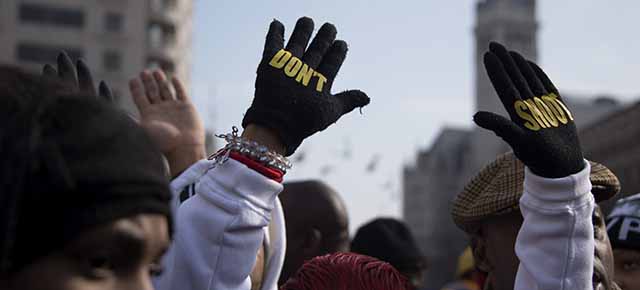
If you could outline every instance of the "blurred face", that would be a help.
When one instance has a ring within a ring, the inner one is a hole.
[[[494,218],[488,221],[483,228],[483,234],[482,241],[486,266],[482,270],[490,273],[489,278],[490,282],[493,286],[494,290],[513,290],[519,261],[515,253],[515,244],[517,235],[523,221],[523,219],[519,211],[517,211],[500,217]]]
[[[19,290],[141,290],[153,289],[151,282],[151,276],[160,274],[159,261],[169,245],[169,236],[166,216],[151,214],[143,214],[128,218],[124,218],[103,226],[98,227],[81,235],[62,250],[51,254],[38,260],[25,268],[0,285],[2,289]]]
[[[608,236],[604,216],[600,208],[597,205],[592,217],[594,228],[595,248],[594,271],[593,280],[594,290],[603,290],[615,289],[613,284],[614,272],[614,260],[611,245]]]
[[[515,253],[515,244],[518,232],[522,224],[523,219],[519,211],[488,220],[483,227],[483,233],[479,240],[479,250],[482,252],[480,256],[474,254],[477,260],[482,258],[484,266],[480,268],[489,273],[489,280],[495,290],[510,290],[514,288],[516,274],[518,269],[519,261]],[[614,270],[613,255],[606,229],[604,217],[599,207],[595,208],[592,218],[593,220],[595,243],[594,258],[594,271],[593,280],[594,290],[606,290],[615,289],[613,285],[613,274]]]
[[[640,289],[640,251],[627,249],[615,249],[613,250],[615,265],[615,280],[622,290]]]

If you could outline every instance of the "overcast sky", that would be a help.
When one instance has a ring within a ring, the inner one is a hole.
[[[219,133],[230,131],[232,125],[240,125],[242,117],[252,98],[256,67],[259,61],[268,24],[274,17],[285,24],[287,38],[299,16],[312,16],[318,29],[325,21],[336,25],[339,38],[349,42],[349,54],[334,84],[333,91],[358,88],[368,93],[372,101],[360,114],[356,112],[344,117],[336,124],[305,141],[298,152],[306,152],[304,161],[295,165],[285,179],[319,178],[330,184],[344,197],[351,217],[352,229],[378,215],[401,216],[402,167],[411,163],[419,149],[428,148],[442,126],[470,127],[473,113],[473,43],[474,1],[415,0],[411,1],[339,0],[305,1],[195,0],[193,72],[192,76],[194,98],[209,128]],[[540,25],[539,38],[539,62],[562,91],[588,95],[608,93],[629,101],[640,96],[640,0],[544,0],[538,2],[537,14]],[[366,167],[379,158],[375,171],[367,172]]]

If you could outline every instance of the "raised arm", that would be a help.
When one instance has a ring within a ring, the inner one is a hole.
[[[276,238],[270,241],[277,250],[267,254],[266,271],[261,289],[275,290],[284,255],[284,237],[283,218],[277,197],[282,188],[280,182],[285,169],[273,165],[270,160],[281,159],[293,153],[303,140],[335,123],[342,115],[369,103],[368,97],[361,91],[347,91],[335,95],[331,93],[333,81],[346,56],[347,46],[345,41],[335,41],[336,29],[332,24],[325,23],[307,49],[313,30],[313,21],[308,18],[300,18],[286,47],[284,45],[284,26],[275,19],[269,27],[262,59],[258,67],[254,99],[243,120],[244,131],[241,136],[226,135],[232,143],[210,160],[199,160],[172,181],[177,207],[174,243],[163,263],[166,267],[164,275],[155,281],[156,289],[252,289],[250,274],[256,262],[256,255],[264,240],[267,226],[275,220]],[[155,87],[143,83],[150,76],[142,74],[143,84],[132,82],[131,88],[141,113],[141,124],[147,128],[157,128],[149,131],[154,138],[165,152],[170,152],[169,148],[196,147],[194,134],[182,134],[194,128],[194,123],[180,120],[192,120],[167,113],[173,111],[179,115],[192,110],[178,110],[178,106],[191,103],[162,96],[161,92],[149,94]],[[180,194],[186,187],[193,195],[180,204]],[[193,155],[181,151],[189,162],[172,162],[176,164],[194,163]],[[179,166],[172,165],[172,172],[177,173]],[[156,83],[163,79],[154,75]],[[266,146],[267,152],[258,146]],[[143,86],[146,93],[139,92]]]
[[[573,117],[552,82],[536,64],[525,60],[518,52],[509,51],[500,44],[491,43],[490,50],[484,56],[485,67],[495,89],[511,119],[488,112],[478,112],[473,119],[479,126],[494,132],[508,143],[516,155],[526,166],[524,192],[519,204],[524,220],[517,238],[515,250],[520,262],[516,278],[515,289],[520,290],[553,289],[593,289],[592,280],[594,260],[594,241],[592,215],[595,204],[589,179],[590,167],[583,157]]]

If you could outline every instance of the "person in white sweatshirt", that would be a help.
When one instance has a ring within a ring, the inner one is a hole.
[[[619,181],[609,170],[598,164],[586,162],[582,154],[572,114],[562,100],[558,91],[544,72],[534,63],[526,60],[519,54],[497,43],[492,43],[483,59],[489,77],[510,118],[510,119],[488,112],[477,112],[473,119],[480,127],[491,130],[509,144],[513,152],[500,156],[481,171],[454,200],[452,212],[455,223],[470,235],[473,253],[479,269],[488,273],[486,289],[498,290],[579,289],[618,289],[613,282],[613,260],[602,213],[594,202],[608,199],[619,191]]]
[[[240,136],[235,132],[225,135],[227,146],[209,159],[204,158],[204,130],[191,101],[178,80],[172,79],[175,92],[162,72],[143,72],[139,78],[130,81],[130,90],[140,113],[140,123],[149,133],[166,156],[174,179],[171,185],[174,195],[173,205],[175,213],[175,238],[163,261],[164,273],[153,282],[158,290],[260,289],[275,290],[285,255],[285,237],[284,218],[278,196],[283,188],[281,183],[288,167],[285,156],[292,155],[303,140],[335,123],[341,116],[369,103],[369,99],[365,93],[355,90],[332,94],[330,88],[347,54],[347,43],[336,39],[336,28],[331,24],[325,23],[310,43],[314,23],[309,17],[299,19],[285,48],[284,43],[284,26],[275,19],[271,24],[267,35],[263,58],[258,67],[254,100],[244,116],[243,123],[244,130]]]

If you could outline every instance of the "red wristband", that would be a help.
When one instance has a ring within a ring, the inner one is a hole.
[[[229,157],[237,161],[242,163],[253,170],[257,171],[264,176],[282,184],[283,180],[284,172],[264,165],[246,156],[236,152],[232,151],[229,153]]]

